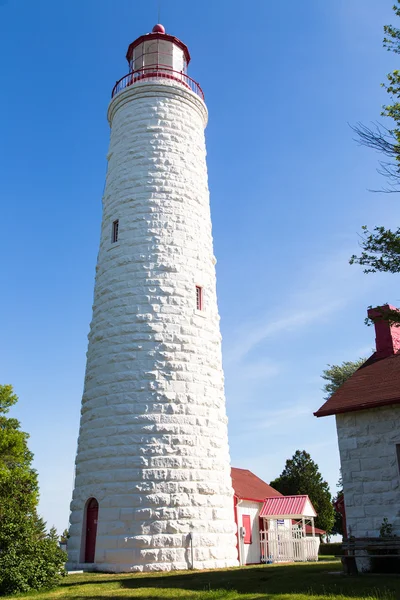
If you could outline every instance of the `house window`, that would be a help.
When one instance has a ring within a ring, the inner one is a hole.
[[[200,311],[203,310],[203,291],[202,287],[198,286],[196,286],[196,309]]]
[[[242,525],[245,530],[244,536],[243,539],[244,544],[252,544],[252,540],[251,519],[249,515],[242,515]]]
[[[112,225],[112,243],[114,243],[118,241],[119,225],[119,220],[115,220]]]
[[[396,449],[397,461],[399,473],[400,475],[400,444],[396,444]]]

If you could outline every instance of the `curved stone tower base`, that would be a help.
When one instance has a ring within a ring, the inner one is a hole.
[[[169,80],[145,80],[126,87],[113,98],[108,111],[111,132],[100,244],[76,465],[76,478],[71,509],[69,549],[69,568],[118,572],[224,568],[238,565],[237,555],[219,326],[204,135],[207,113],[203,100],[183,84]],[[84,562],[87,555],[87,504],[93,497],[98,503],[94,563]],[[201,287],[203,296],[200,310],[196,303],[196,287]],[[118,219],[118,240],[113,242],[113,225]]]

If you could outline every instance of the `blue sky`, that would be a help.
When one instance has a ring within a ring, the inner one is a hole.
[[[249,469],[268,481],[277,476],[296,449],[308,449],[335,492],[339,466],[334,418],[316,419],[312,414],[323,402],[321,372],[327,365],[368,355],[374,344],[374,331],[363,324],[367,306],[387,302],[400,306],[400,295],[396,276],[364,275],[357,266],[348,266],[348,257],[356,251],[361,224],[398,226],[400,214],[400,197],[368,192],[383,185],[375,170],[379,156],[356,145],[347,123],[376,121],[386,97],[379,84],[395,65],[395,57],[381,49],[383,23],[393,22],[390,0],[354,0],[279,2],[270,0],[185,2],[161,0],[161,19],[167,30],[188,44],[192,57],[189,74],[203,86],[210,115],[206,135],[225,372],[232,464]],[[113,83],[127,72],[125,53],[130,41],[150,30],[157,20],[157,1],[107,0],[0,0],[0,55],[3,89],[0,99],[0,194],[2,211],[0,312],[1,316],[0,383],[12,383],[21,400],[14,412],[28,433],[40,478],[42,514],[49,524],[63,530],[68,521],[92,299],[109,134],[106,112]]]

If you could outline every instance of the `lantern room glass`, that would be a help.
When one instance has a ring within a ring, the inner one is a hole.
[[[187,63],[186,58],[182,49],[171,41],[157,38],[157,39],[146,40],[136,46],[133,50],[133,54],[130,63],[131,70],[136,74],[150,74],[153,72],[173,71],[185,74],[187,73]]]

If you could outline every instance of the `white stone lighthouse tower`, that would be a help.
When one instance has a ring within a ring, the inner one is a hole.
[[[76,477],[70,517],[69,566],[119,572],[236,566],[237,556],[221,352],[221,340],[216,294],[215,261],[213,253],[204,132],[208,117],[201,87],[186,74],[190,57],[187,47],[157,24],[151,33],[138,38],[128,48],[129,73],[115,85],[108,111],[111,133],[100,242],[76,463]]]

